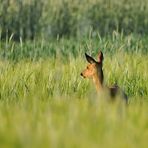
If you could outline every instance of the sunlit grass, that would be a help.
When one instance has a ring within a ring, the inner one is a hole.
[[[147,60],[148,56],[139,50],[134,52],[126,52],[117,48],[114,49],[116,50],[106,51],[104,43],[98,43],[103,47],[104,57],[104,63],[103,67],[106,85],[110,85],[117,82],[121,88],[123,88],[129,97],[129,104],[127,108],[120,108],[120,106],[109,104],[101,104],[97,95],[94,87],[90,80],[83,79],[80,74],[87,64],[84,54],[86,49],[78,41],[77,51],[69,52],[73,50],[68,41],[61,41],[59,45],[48,48],[55,50],[56,55],[49,54],[46,58],[46,51],[42,49],[43,53],[36,59],[25,56],[26,52],[18,54],[22,58],[16,56],[16,60],[10,57],[14,54],[13,52],[8,56],[1,59],[0,64],[0,147],[82,147],[88,148],[93,147],[111,147],[115,148],[124,147],[147,147],[148,129],[148,120],[147,115],[148,109],[147,104],[148,84],[147,69],[148,62]],[[92,49],[93,42],[88,42],[88,53],[92,53],[97,59],[97,51]],[[31,44],[33,51],[30,51],[33,57],[35,50]],[[121,47],[120,42],[117,47]],[[94,45],[97,46],[95,41]],[[21,47],[24,48],[25,44]],[[140,45],[144,46],[145,44]]]

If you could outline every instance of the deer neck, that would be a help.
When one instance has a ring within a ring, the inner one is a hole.
[[[98,92],[102,91],[103,87],[103,72],[101,69],[101,73],[97,72],[93,77],[93,81],[95,85]]]

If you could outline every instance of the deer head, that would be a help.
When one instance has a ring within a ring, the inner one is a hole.
[[[99,76],[102,80],[103,82],[103,73],[102,69],[103,61],[103,53],[100,51],[98,55],[98,59],[97,61],[93,58],[87,54],[85,52],[85,56],[88,63],[86,69],[83,69],[85,70],[81,73],[81,77],[82,76],[85,78],[93,78],[95,76]]]

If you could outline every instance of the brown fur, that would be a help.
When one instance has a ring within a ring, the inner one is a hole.
[[[120,98],[122,98],[127,104],[128,98],[127,100],[127,95],[116,85],[115,85],[111,87],[106,87],[103,82],[104,82],[104,77],[102,68],[103,64],[103,58],[104,60],[103,54],[100,50],[98,57],[98,61],[95,60],[90,56],[85,53],[86,59],[88,62],[89,63],[86,68],[81,74],[84,78],[92,78],[98,92],[99,93],[103,92],[101,91],[108,92],[109,92],[109,97],[110,95],[111,100],[115,100],[116,96],[120,94]]]

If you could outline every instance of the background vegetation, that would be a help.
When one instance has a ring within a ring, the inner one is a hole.
[[[148,142],[148,120],[147,116],[148,108],[148,59],[148,4],[147,0],[82,0],[47,0],[0,0],[0,92],[0,147],[25,147],[75,147],[88,148],[92,147],[133,148],[147,148]],[[109,104],[101,103],[101,98],[96,93],[95,87],[89,80],[81,78],[80,74],[87,64],[84,54],[86,52],[97,58],[98,50],[102,49],[104,56],[104,62],[103,67],[106,85],[111,85],[117,82],[120,87],[125,90],[129,98],[129,104],[126,108],[116,104]]]
[[[102,35],[106,35],[111,33],[114,31],[122,32],[125,34],[135,33],[138,34],[148,34],[148,4],[147,0],[140,0],[142,1],[134,0],[80,0],[45,0],[0,0],[0,27],[2,38],[13,35],[15,40],[19,40],[20,37],[24,39],[32,39],[42,37],[50,38],[49,37],[65,36],[69,37],[71,36],[80,37],[87,36],[91,28],[94,36],[98,33]]]

